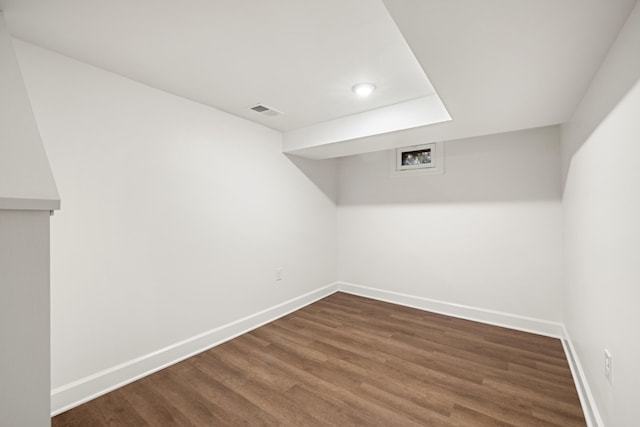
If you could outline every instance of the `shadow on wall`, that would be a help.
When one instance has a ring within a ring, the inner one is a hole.
[[[563,180],[566,180],[572,157],[589,138],[598,127],[623,99],[640,79],[640,55],[636,54],[640,41],[640,27],[637,23],[640,15],[640,7],[636,5],[618,36],[617,41],[613,44],[585,95],[567,124],[563,125],[563,154]]]
[[[560,130],[558,126],[547,127],[445,142],[445,173],[441,175],[398,177],[391,174],[393,151],[378,152],[340,158],[338,164],[339,186],[338,205],[403,204],[493,202],[561,200],[561,188]]]
[[[334,205],[338,203],[337,161],[333,159],[325,160],[315,160],[303,158],[288,154],[284,154],[311,182],[331,200]]]

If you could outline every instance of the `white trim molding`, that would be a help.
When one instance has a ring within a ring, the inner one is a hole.
[[[51,395],[52,417],[132,382],[193,356],[266,324],[328,296],[336,292],[342,292],[450,316],[537,334],[557,338],[561,340],[573,377],[588,427],[603,427],[602,421],[575,349],[565,327],[562,323],[447,302],[344,282],[336,282],[246,317],[176,343],[172,345],[70,383],[52,390]]]
[[[564,338],[562,342],[564,349],[571,371],[572,375],[579,397],[585,418],[588,427],[605,427],[599,412],[593,395],[590,388],[585,374],[570,336],[563,324],[563,330]]]
[[[59,199],[43,199],[21,198],[16,198],[0,197],[0,209],[5,210],[47,210],[51,211],[60,209],[61,203]]]
[[[450,316],[508,328],[556,338],[564,338],[562,323],[533,318],[514,314],[430,299],[386,290],[348,283],[340,282],[337,286],[339,291],[423,310]]]
[[[564,324],[535,318],[441,301],[343,282],[338,282],[338,291],[437,313],[445,315],[542,335],[560,339],[567,358],[585,418],[588,427],[604,427],[592,393],[572,342]]]
[[[54,416],[130,383],[216,346],[275,320],[332,294],[336,292],[339,287],[334,283],[253,314],[176,343],[172,345],[80,379],[71,383],[56,388],[51,391],[51,415]]]

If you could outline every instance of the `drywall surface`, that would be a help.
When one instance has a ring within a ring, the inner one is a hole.
[[[427,96],[348,116],[335,119],[288,131],[283,134],[283,151],[287,153],[305,155],[305,148],[312,148],[329,145],[333,147],[333,157],[338,157],[346,155],[340,147],[348,140],[424,126],[451,120],[451,118],[436,93]]]
[[[640,220],[640,194],[638,187],[640,172],[637,161],[640,157],[640,123],[637,118],[640,107],[640,83],[636,85],[591,135],[584,145],[573,156],[564,194],[566,281],[566,324],[583,367],[603,420],[607,426],[632,426],[637,420],[637,405],[640,400],[640,369],[637,364],[640,357],[640,343],[636,329],[640,322],[640,313],[636,307],[640,297]],[[613,382],[609,386],[604,376],[604,349],[609,349],[613,357]]]
[[[14,51],[4,20],[3,15],[0,11],[0,209],[59,209],[59,199],[56,187],[40,137]]]
[[[569,122],[562,127],[562,143],[563,177],[566,180],[570,163],[573,155],[588,138],[598,125],[609,113],[625,95],[640,77],[640,56],[637,52],[640,45],[640,7],[636,4],[609,51],[588,89]]]
[[[0,415],[0,426],[49,426],[50,389],[49,270],[49,213],[45,211],[0,210]]]
[[[339,281],[448,302],[553,321],[562,320],[562,273],[559,132],[557,126],[539,129],[445,142],[445,175],[391,177],[389,158],[394,152],[380,152],[347,157],[339,159]]]
[[[640,320],[638,305],[640,298],[640,201],[638,160],[640,156],[640,81],[636,82],[606,116],[584,115],[584,111],[598,111],[609,103],[609,96],[598,97],[595,93],[611,88],[612,93],[618,93],[620,82],[612,70],[625,68],[627,64],[637,62],[637,54],[622,56],[617,53],[633,45],[633,52],[640,51],[640,6],[636,7],[596,78],[589,94],[577,111],[576,118],[565,126],[567,150],[574,148],[573,135],[586,135],[570,162],[563,196],[566,298],[565,314],[566,326],[578,355],[604,425],[613,427],[637,425],[638,413],[640,374],[640,341],[637,330]],[[609,349],[612,356],[612,383],[608,383],[604,375],[604,349]]]
[[[292,161],[281,152],[281,133],[188,100],[182,99],[17,40],[16,48],[35,113],[65,205],[52,219],[52,384],[54,389],[236,320],[336,281],[336,163],[331,162]],[[283,280],[275,281],[275,268],[283,268]]]

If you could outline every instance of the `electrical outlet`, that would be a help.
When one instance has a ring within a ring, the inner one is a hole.
[[[281,281],[283,277],[283,268],[276,268],[275,273],[275,280],[277,281]]]
[[[612,357],[610,353],[606,348],[604,351],[605,373],[605,377],[610,385],[611,383],[612,385]]]

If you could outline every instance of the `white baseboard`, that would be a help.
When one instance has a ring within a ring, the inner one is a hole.
[[[446,302],[374,288],[349,283],[339,282],[338,287],[339,291],[401,305],[455,317],[494,325],[556,338],[564,338],[564,331],[561,323],[480,308]]]
[[[56,415],[162,369],[234,338],[288,314],[336,292],[338,285],[334,283],[251,315],[179,342],[167,347],[86,377],[52,390],[51,395],[51,404],[52,416]]]
[[[465,319],[548,336],[560,339],[562,343],[571,371],[588,427],[600,427],[604,426],[577,354],[564,324],[507,313],[451,303],[374,288],[348,283],[338,282],[338,291],[419,309]]]
[[[182,341],[167,347],[78,380],[52,390],[51,395],[52,416],[56,415],[192,356],[216,346],[277,319],[338,291],[455,317],[538,334],[561,339],[571,370],[585,415],[589,427],[602,427],[602,422],[583,370],[567,331],[562,323],[549,321],[491,310],[451,303],[343,282],[337,282],[238,320]]]
[[[562,342],[576,387],[588,427],[605,427],[600,415],[585,374],[568,332],[563,325],[564,338]]]

